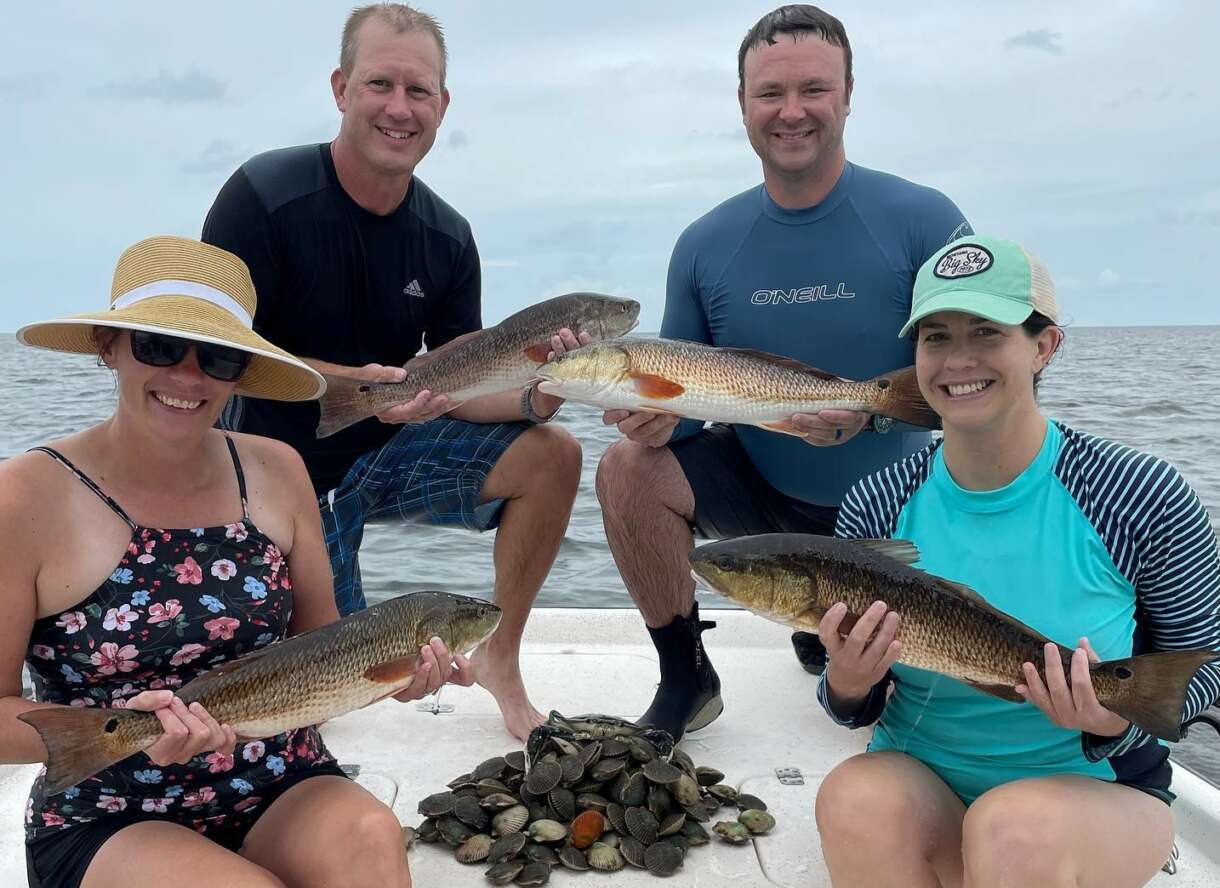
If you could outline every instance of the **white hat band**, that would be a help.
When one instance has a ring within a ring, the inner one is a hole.
[[[165,279],[156,281],[137,287],[122,294],[114,300],[110,307],[114,310],[125,308],[146,299],[159,296],[187,296],[202,299],[217,306],[231,314],[247,329],[252,329],[252,317],[238,301],[219,289],[193,281]]]

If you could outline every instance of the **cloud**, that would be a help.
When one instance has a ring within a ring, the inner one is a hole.
[[[457,150],[466,147],[469,143],[469,139],[466,133],[462,130],[454,130],[449,133],[447,143],[449,148]]]
[[[232,171],[246,158],[245,154],[236,150],[235,146],[226,141],[217,140],[210,143],[203,151],[199,157],[182,165],[182,170],[188,173],[207,174]]]
[[[520,259],[482,259],[480,263],[483,268],[515,268],[521,265]]]
[[[159,101],[169,104],[203,103],[222,101],[226,96],[227,84],[210,76],[197,68],[191,67],[179,76],[163,69],[154,77],[140,78],[106,84],[101,90],[103,94],[122,99],[145,99]]]
[[[1007,38],[1004,42],[1004,46],[1008,49],[1025,48],[1034,49],[1057,55],[1062,54],[1063,50],[1060,44],[1061,34],[1045,29],[1038,29],[1024,32]]]
[[[1097,282],[1100,287],[1108,289],[1116,287],[1122,280],[1121,276],[1111,268],[1107,267],[1100,272]]]

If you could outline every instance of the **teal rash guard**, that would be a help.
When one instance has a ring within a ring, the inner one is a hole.
[[[1049,421],[1041,452],[1015,480],[997,491],[968,491],[954,483],[938,444],[860,482],[849,493],[839,514],[838,537],[891,537],[911,540],[922,554],[916,567],[972,587],[993,605],[1071,650],[1084,635],[1104,661],[1156,650],[1199,648],[1220,650],[1220,563],[1209,518],[1193,491],[1167,462]],[[836,721],[856,728],[877,721],[869,750],[898,750],[919,759],[939,775],[968,804],[991,788],[1016,779],[1071,773],[1130,785],[1170,802],[1168,747],[1133,726],[1119,739],[1099,738],[1058,727],[1032,704],[1006,702],[939,674],[898,664],[873,690],[862,712],[845,720],[828,705],[824,677],[818,697]],[[1220,696],[1220,666],[1214,663],[1201,668],[1192,680],[1181,718],[1187,721]]]
[[[689,226],[679,239],[671,257],[661,337],[769,351],[851,379],[862,380],[913,364],[913,344],[896,336],[909,314],[912,285],[919,266],[946,242],[973,231],[958,208],[940,192],[893,176],[848,163],[833,190],[816,206],[791,211],[777,205],[761,184],[729,199]],[[862,433],[841,446],[816,448],[794,437],[749,426],[734,426],[745,452],[770,485],[791,497],[822,506],[837,506],[848,487],[863,475],[912,453],[929,443],[928,432],[900,424],[889,434]],[[698,433],[703,423],[687,420],[678,425],[672,441]]]

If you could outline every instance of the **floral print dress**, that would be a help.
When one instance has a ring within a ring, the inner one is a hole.
[[[226,526],[175,530],[141,527],[66,458],[49,448],[38,448],[66,466],[132,528],[126,553],[107,581],[69,611],[35,620],[26,659],[38,701],[77,706],[122,708],[128,699],[147,689],[179,689],[203,671],[285,637],[292,610],[292,586],[282,554],[250,521],[244,479],[233,442],[226,437],[239,483],[244,520]],[[232,752],[198,755],[186,765],[156,766],[141,752],[56,795],[45,794],[41,772],[32,789],[25,817],[27,843],[51,833],[121,812],[161,815],[204,833],[232,826],[233,819],[254,816],[265,792],[285,776],[332,761],[315,727],[309,727],[238,745]]]

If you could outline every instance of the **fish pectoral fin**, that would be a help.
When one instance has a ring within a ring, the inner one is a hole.
[[[413,655],[383,662],[370,667],[363,674],[365,679],[378,683],[397,683],[415,674],[419,656]]]
[[[794,424],[790,418],[781,420],[760,422],[758,425],[767,430],[799,437],[804,437],[804,433],[799,430]]]
[[[906,565],[913,565],[921,557],[918,548],[910,541],[902,539],[879,539],[860,538],[843,540],[846,544],[863,548]]]
[[[549,342],[535,344],[528,347],[524,350],[525,354],[533,361],[540,364],[546,363],[552,350]]]
[[[1013,685],[997,684],[992,684],[968,680],[964,680],[964,683],[982,692],[1010,702],[1019,703],[1025,702],[1024,698],[1016,692]]]
[[[789,625],[794,628],[814,633],[816,634],[822,618],[826,612],[826,608],[815,607],[811,607],[797,614],[789,621]]]
[[[674,398],[684,393],[685,387],[679,383],[662,376],[654,374],[631,372],[629,376],[633,381],[637,392],[647,398],[655,398],[659,399]]]

